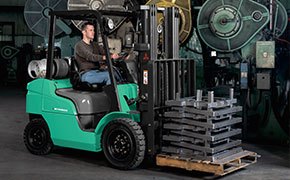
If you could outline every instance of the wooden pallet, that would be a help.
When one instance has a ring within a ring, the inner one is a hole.
[[[200,171],[210,173],[212,173],[217,176],[222,176],[240,169],[257,162],[258,155],[254,152],[244,150],[244,151],[235,154],[222,159],[218,160],[214,162],[207,161],[195,160],[188,158],[182,158],[175,156],[171,156],[162,154],[158,154],[156,158],[156,164],[160,166],[164,166],[175,167],[185,169],[190,171],[194,170],[196,171]]]

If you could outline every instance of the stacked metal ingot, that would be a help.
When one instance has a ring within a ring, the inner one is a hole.
[[[200,160],[212,161],[213,162],[242,151],[241,144],[241,140],[237,139],[237,135],[241,134],[241,129],[235,127],[237,124],[242,122],[241,118],[236,116],[237,112],[242,111],[242,106],[236,106],[237,100],[233,98],[234,96],[233,89],[230,89],[229,98],[215,98],[213,91],[208,92],[208,96],[203,98],[201,90],[197,90],[197,94],[196,97],[190,97],[177,100],[170,100],[166,102],[166,106],[170,106],[171,111],[165,112],[164,116],[162,138],[163,139],[162,152],[164,153],[183,158],[190,158]]]

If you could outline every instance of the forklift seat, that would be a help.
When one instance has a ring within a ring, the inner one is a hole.
[[[70,81],[72,85],[73,89],[87,91],[99,91],[97,92],[103,91],[103,86],[106,84],[102,83],[96,83],[92,84],[87,82],[82,82],[81,79],[81,72],[79,72],[79,68],[77,63],[74,57],[72,57],[71,60],[71,66],[70,68],[71,72],[70,77]]]

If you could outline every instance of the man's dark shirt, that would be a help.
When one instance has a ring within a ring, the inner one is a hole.
[[[79,67],[79,71],[85,71],[93,69],[97,69],[99,66],[99,62],[103,60],[104,50],[95,42],[91,42],[90,45],[85,43],[83,40],[80,40],[75,46],[75,51],[74,55]]]

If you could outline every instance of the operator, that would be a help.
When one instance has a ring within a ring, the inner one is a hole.
[[[102,83],[107,85],[111,83],[108,70],[107,69],[105,64],[106,60],[105,52],[103,48],[99,46],[97,42],[93,42],[94,37],[95,35],[94,24],[90,22],[85,22],[81,27],[82,36],[82,40],[78,42],[75,46],[75,51],[74,55],[79,67],[79,71],[81,72],[81,81],[83,82],[87,82],[92,84],[95,83]],[[111,54],[111,59],[115,59],[119,58],[119,54]],[[116,80],[118,81],[118,77],[119,76],[115,75]]]

